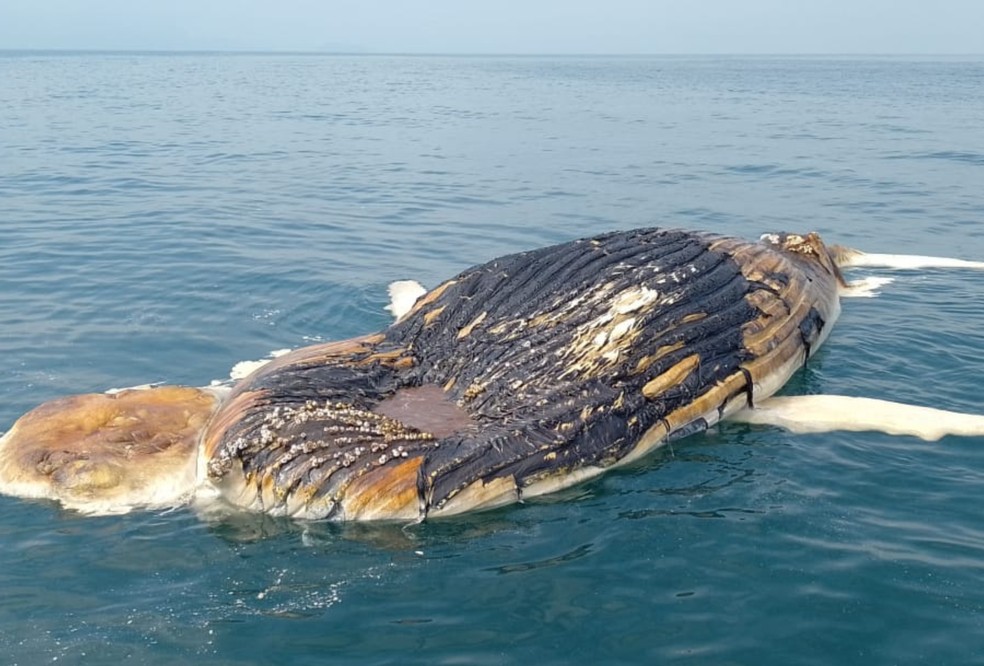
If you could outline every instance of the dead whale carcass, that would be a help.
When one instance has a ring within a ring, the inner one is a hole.
[[[719,420],[748,413],[779,389],[824,341],[839,313],[840,295],[848,289],[837,264],[859,255],[825,246],[817,235],[768,235],[756,242],[690,231],[643,229],[612,233],[503,257],[465,271],[418,298],[394,325],[377,334],[295,350],[256,370],[221,397],[206,389],[162,387],[107,396],[81,396],[45,404],[21,418],[0,442],[0,491],[21,496],[54,498],[82,511],[105,512],[174,505],[210,493],[239,508],[302,518],[416,520],[497,506],[566,487],[634,459],[671,440],[702,431]]]

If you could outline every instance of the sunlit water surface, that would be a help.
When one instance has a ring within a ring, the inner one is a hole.
[[[657,224],[756,236],[769,230],[818,231],[830,240],[871,250],[984,258],[984,59],[492,58],[42,54],[0,54],[0,430],[33,406],[54,396],[160,381],[201,385],[226,376],[233,363],[279,349],[361,334],[386,326],[386,283],[409,276],[429,285],[497,255],[610,230]],[[47,503],[0,498],[0,650],[4,663],[423,663],[964,664],[984,656],[984,439],[946,439],[938,443],[873,434],[794,435],[766,427],[726,426],[556,497],[477,515],[410,526],[302,524],[249,515],[211,525],[188,510],[86,519]],[[984,273],[928,270],[899,273],[877,298],[851,300],[826,347],[785,392],[847,393],[973,412],[984,412]]]

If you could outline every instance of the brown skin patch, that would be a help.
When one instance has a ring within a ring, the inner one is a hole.
[[[404,368],[413,366],[413,358],[407,355],[407,351],[402,349],[397,349],[389,351],[374,353],[367,356],[358,362],[359,365],[368,365],[373,363],[377,363],[391,367],[397,367]]]
[[[488,509],[512,503],[519,500],[519,490],[514,477],[508,476],[486,480],[478,479],[450,496],[444,503],[428,512],[428,516],[448,516],[476,509]]]
[[[484,321],[488,313],[483,312],[464,327],[460,329],[457,335],[457,339],[461,340],[470,335],[473,329]]]
[[[419,298],[417,300],[409,312],[402,317],[401,320],[407,319],[423,308],[439,299],[449,287],[457,283],[457,280],[449,280],[439,285]]]
[[[680,321],[681,324],[685,324],[690,323],[701,320],[707,317],[707,313],[691,313],[682,318]]]
[[[144,390],[128,390],[113,394],[84,394],[52,400],[27,413],[16,422],[0,445],[0,489],[24,496],[57,498],[84,510],[90,505],[115,504],[122,507],[167,504],[169,495],[180,496],[193,490],[199,435],[219,402],[213,394],[200,389],[167,386]]]
[[[695,354],[685,358],[660,375],[646,383],[642,388],[642,392],[645,397],[649,399],[657,398],[669,388],[678,385],[700,365],[700,356]]]
[[[424,432],[430,433],[439,438],[451,435],[472,425],[473,421],[468,412],[452,402],[440,387],[435,385],[423,386],[399,389],[394,395],[382,401],[373,408],[374,412],[391,418]]]
[[[248,385],[256,380],[288,366],[307,366],[324,364],[332,360],[370,352],[372,347],[384,339],[384,335],[378,333],[344,340],[314,345],[294,350],[275,359],[261,366],[239,384],[240,387]]]
[[[772,348],[768,353],[764,353],[756,358],[746,362],[742,366],[751,376],[755,385],[765,382],[768,377],[776,375],[789,363],[794,363],[797,367],[805,361],[806,349],[799,337],[790,336]],[[756,396],[756,398],[763,398],[769,396]]]
[[[745,389],[747,381],[743,373],[739,372],[729,376],[723,381],[685,406],[668,414],[665,418],[665,423],[671,431],[683,426],[708,413],[728,406],[732,398],[740,397],[736,404],[730,405],[732,409],[747,405],[747,393]]]
[[[660,347],[654,354],[641,358],[638,362],[634,370],[634,374],[640,374],[646,371],[652,363],[660,359],[668,354],[683,348],[684,342],[678,342],[673,344]]]
[[[374,469],[354,479],[345,489],[341,500],[342,510],[347,520],[372,520],[376,519],[411,520],[420,517],[422,510],[418,484],[419,471],[424,458],[417,456],[395,465],[388,465]]]
[[[446,306],[441,306],[427,312],[424,316],[424,321],[425,325],[431,325],[436,318],[444,311]]]
[[[210,461],[214,460],[220,447],[223,436],[239,422],[243,415],[247,413],[263,401],[264,395],[263,391],[255,391],[241,390],[236,389],[221,407],[207,426],[203,440],[204,454],[205,459]],[[240,383],[241,387],[248,380],[244,380]]]

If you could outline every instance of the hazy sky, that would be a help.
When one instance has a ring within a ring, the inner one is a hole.
[[[984,0],[0,0],[0,49],[247,50],[330,50],[420,53],[984,53]]]

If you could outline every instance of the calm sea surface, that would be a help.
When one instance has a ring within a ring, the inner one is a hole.
[[[47,54],[0,53],[0,431],[33,406],[54,396],[160,381],[201,385],[226,376],[233,363],[275,350],[361,334],[386,326],[386,283],[409,276],[429,285],[497,255],[610,230],[657,224],[741,234],[817,230],[830,240],[872,250],[984,258],[984,59],[497,58]],[[946,439],[936,444],[878,434],[795,435],[767,427],[728,425],[559,496],[483,514],[411,526],[304,524],[253,516],[209,524],[189,510],[86,519],[48,503],[0,498],[0,658],[6,664],[83,663],[758,664],[963,664],[984,662],[984,438]],[[904,271],[874,299],[852,299],[823,352],[785,391],[863,395],[984,413],[984,272]]]

